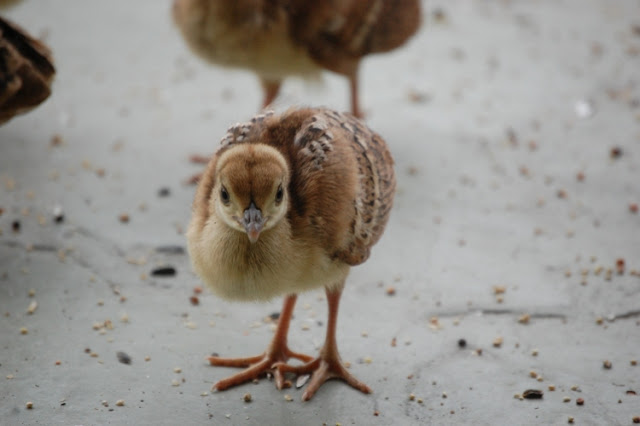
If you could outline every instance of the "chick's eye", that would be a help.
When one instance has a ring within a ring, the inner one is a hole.
[[[230,199],[230,198],[229,194],[227,190],[224,186],[221,188],[220,195],[222,201],[225,205],[229,203]]]
[[[280,185],[277,190],[275,199],[276,203],[280,203],[282,200],[284,195],[282,186]]]

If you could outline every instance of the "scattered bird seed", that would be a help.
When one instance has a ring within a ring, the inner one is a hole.
[[[606,369],[611,369],[612,367],[612,365],[611,361],[607,360],[606,360],[604,361],[603,362],[603,367]]]
[[[543,391],[538,389],[528,389],[523,392],[522,396],[526,399],[539,399],[543,398]]]
[[[121,223],[127,223],[130,221],[130,217],[128,214],[124,213],[121,213],[118,218]]]
[[[116,354],[119,362],[125,364],[130,365],[132,361],[131,357],[126,353],[122,351],[118,351]]]
[[[555,391],[556,388],[555,385],[552,384],[548,386],[548,390],[551,391]]]
[[[166,266],[162,267],[159,267],[152,270],[151,273],[152,276],[163,276],[161,277],[175,276],[176,274],[176,270],[174,267],[170,266]]]
[[[462,338],[458,340],[458,347],[461,348],[465,348],[467,344],[466,340]]]
[[[636,424],[640,423],[640,416],[636,416],[632,418],[633,423],[637,423]]]
[[[502,346],[504,340],[503,337],[496,337],[493,342],[493,346],[496,347],[501,347],[501,344]]]
[[[121,400],[117,400],[115,404],[116,406],[120,406],[120,407],[125,405],[125,403],[123,399],[119,399]]]
[[[584,404],[584,400],[583,398],[579,398],[576,400],[576,404],[579,406],[585,405]]]
[[[523,314],[518,318],[518,322],[522,324],[528,324],[530,320],[530,314]]]
[[[191,304],[195,306],[199,305],[199,299],[198,297],[194,295],[189,298]]]
[[[173,370],[174,373],[178,373],[178,374],[182,372],[182,369],[179,367],[175,367]]]
[[[252,401],[252,395],[249,393],[245,393],[243,397],[244,402],[248,402],[247,403]]]
[[[289,402],[293,401],[293,397],[291,395],[287,394],[286,395],[285,393],[284,398],[287,402]]]
[[[27,409],[32,409],[34,404],[32,401],[28,401],[27,403],[26,401],[26,405],[25,403]]]
[[[566,403],[570,402],[571,400],[571,398],[567,396],[563,397],[563,402]]]
[[[20,333],[24,335],[28,334],[28,329],[25,327],[21,327],[20,329]]]
[[[591,117],[595,114],[595,109],[592,102],[587,100],[579,100],[574,104],[575,112],[576,116],[581,119],[586,119]]]
[[[18,220],[14,220],[12,223],[12,228],[13,232],[17,233],[20,231],[21,225],[20,221]]]
[[[33,314],[37,308],[38,306],[38,305],[37,301],[33,300],[32,300],[29,305],[27,309],[27,313],[29,314]]]
[[[637,366],[638,362],[637,360],[633,359],[630,361],[630,365],[633,366]]]
[[[53,208],[52,212],[55,224],[56,223],[62,223],[64,220],[64,213],[61,206],[57,205]]]
[[[569,416],[568,419],[568,423],[573,424],[574,422],[574,418],[573,416]]]
[[[621,148],[617,146],[616,147],[612,147],[610,151],[610,156],[612,159],[616,159],[622,156],[623,152],[622,148]]]
[[[158,190],[157,195],[160,197],[167,197],[169,196],[171,192],[169,188],[167,187],[163,187]]]

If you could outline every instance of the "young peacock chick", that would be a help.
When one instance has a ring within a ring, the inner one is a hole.
[[[34,108],[48,98],[51,92],[51,86],[55,73],[50,50],[41,42],[29,36],[27,32],[8,20],[0,17],[0,125],[16,115],[24,113]]]
[[[275,368],[276,387],[283,388],[285,373],[303,374],[314,373],[302,397],[307,401],[327,379],[338,378],[365,393],[371,392],[369,387],[352,376],[341,363],[336,340],[336,328],[339,299],[350,267],[366,261],[372,247],[381,237],[389,216],[395,190],[393,161],[384,141],[355,117],[325,109],[294,109],[279,115],[268,113],[254,117],[250,122],[237,124],[229,129],[203,175],[195,196],[192,219],[187,233],[189,251],[195,270],[216,294],[227,299],[253,301],[267,300],[275,296],[286,295],[275,335],[265,353],[256,357],[233,359],[209,357],[210,364],[218,366],[245,367],[244,371],[216,383],[213,388],[221,390],[253,379]],[[287,346],[287,334],[297,293],[318,288],[325,287],[329,308],[326,340],[317,358],[293,352]],[[286,364],[288,358],[297,358],[306,363],[298,367]]]
[[[289,0],[174,0],[173,17],[187,43],[196,54],[212,63],[254,71],[260,79],[264,92],[263,108],[267,106],[277,97],[283,79],[289,76],[313,78],[323,69],[344,75],[349,79],[351,94],[351,107],[353,115],[362,116],[358,100],[358,68],[361,58],[367,54],[387,52],[404,44],[419,28],[421,20],[420,0],[329,0],[325,1]]]

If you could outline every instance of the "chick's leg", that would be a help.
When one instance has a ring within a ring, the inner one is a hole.
[[[287,373],[293,373],[297,375],[313,373],[311,379],[302,397],[302,401],[307,401],[312,398],[315,393],[325,381],[336,378],[343,380],[356,389],[364,393],[371,393],[372,391],[367,385],[359,381],[350,373],[346,369],[342,363],[338,351],[336,339],[336,330],[339,302],[342,290],[326,290],[329,310],[326,339],[324,345],[317,358],[301,366],[293,366],[282,363],[276,365],[277,370],[282,374]]]
[[[252,357],[244,358],[223,358],[211,356],[208,359],[211,365],[218,366],[246,368],[241,372],[218,382],[214,385],[214,389],[221,391],[226,389],[254,379],[271,370],[276,363],[284,363],[291,358],[295,358],[305,362],[310,361],[313,357],[291,351],[287,345],[287,336],[291,318],[297,297],[296,295],[290,295],[285,298],[275,335],[264,354]],[[283,374],[276,370],[275,373],[276,385],[278,389],[282,389],[285,383]]]
[[[271,105],[277,96],[279,92],[281,85],[281,81],[276,81],[270,80],[262,79],[260,80],[263,90],[264,94],[264,98],[262,106],[263,110],[264,109]]]

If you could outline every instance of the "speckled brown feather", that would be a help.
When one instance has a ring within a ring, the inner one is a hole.
[[[26,112],[38,105],[49,97],[51,91],[50,87],[55,73],[55,69],[52,63],[51,52],[43,43],[29,36],[25,31],[15,24],[0,17],[0,124],[7,121],[16,115]]]

